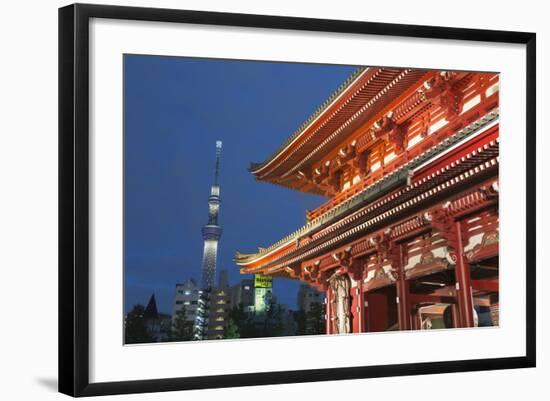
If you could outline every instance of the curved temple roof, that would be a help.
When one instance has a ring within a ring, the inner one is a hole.
[[[367,70],[367,67],[358,67],[319,107],[297,130],[293,132],[281,146],[278,150],[273,153],[270,157],[263,162],[259,163],[251,162],[250,165],[249,171],[255,174],[257,173],[265,167],[273,160],[298,137],[303,133],[305,129],[327,109],[351,84],[354,81],[365,71]]]
[[[393,101],[408,90],[414,89],[421,85],[424,81],[434,71],[383,67],[363,67],[357,69],[323,104],[299,129],[295,131],[281,147],[269,158],[262,163],[252,163],[250,169],[259,181],[267,181],[302,191],[320,194],[319,188],[313,185],[309,185],[296,177],[300,168],[307,168],[327,154],[332,149],[331,145],[348,137],[362,124],[371,118],[379,114]]]

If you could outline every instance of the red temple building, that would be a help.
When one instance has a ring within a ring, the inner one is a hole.
[[[253,254],[237,253],[235,259],[243,274],[258,274],[296,279],[316,287],[326,294],[326,333],[331,334],[452,327],[473,327],[479,324],[478,310],[483,309],[490,320],[489,325],[498,325],[499,295],[499,192],[498,177],[499,155],[499,74],[493,73],[463,72],[371,67],[358,69],[266,162],[251,165],[251,173],[259,180],[327,197],[328,201],[313,211],[306,211],[306,224],[276,243]]]

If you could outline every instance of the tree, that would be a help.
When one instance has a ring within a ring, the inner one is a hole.
[[[233,307],[229,314],[228,319],[228,325],[226,331],[225,338],[231,339],[240,338],[248,338],[247,336],[249,333],[250,320],[248,314],[244,311],[244,307],[242,303],[237,306]]]
[[[265,316],[264,331],[261,336],[264,337],[273,337],[282,336],[284,333],[283,312],[281,306],[273,300],[270,300],[270,304]]]
[[[225,338],[229,339],[233,339],[240,338],[239,326],[235,320],[231,318],[229,318],[227,327],[226,329]]]
[[[176,313],[173,321],[170,340],[173,341],[186,341],[193,340],[194,336],[194,322],[187,319],[187,314],[185,306],[182,306]]]
[[[324,316],[325,312],[323,305],[319,302],[313,302],[310,307],[310,310],[307,312],[305,322],[305,334],[325,334],[326,330],[326,325]]]
[[[145,309],[143,306],[138,304],[133,307],[133,308],[127,315],[125,323],[125,343],[128,344],[144,343],[153,342],[154,340],[147,330],[147,326],[146,321],[144,317],[144,313]]]
[[[299,335],[303,335],[308,334],[306,330],[306,312],[303,310],[299,310],[295,312],[294,313],[294,317],[297,324],[297,334]]]

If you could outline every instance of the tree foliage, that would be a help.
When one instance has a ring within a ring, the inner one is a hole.
[[[305,334],[311,335],[314,334],[325,334],[326,332],[325,311],[322,303],[318,302],[311,303],[310,309],[306,315]]]
[[[325,312],[324,305],[320,302],[312,302],[310,308],[308,311],[301,310],[296,313],[296,319],[298,327],[298,334],[302,335],[306,335],[325,334],[326,330],[325,316]]]
[[[147,343],[155,341],[154,340],[147,330],[147,323],[144,317],[144,313],[145,309],[143,305],[137,304],[133,308],[127,315],[125,323],[125,344]]]
[[[256,314],[245,311],[242,305],[233,308],[229,314],[228,325],[225,338],[250,338],[273,337],[297,334],[296,325],[294,321],[285,313],[281,306],[271,300],[271,303],[264,313]]]
[[[194,339],[194,322],[187,319],[187,312],[185,306],[182,306],[176,313],[174,317],[172,327],[170,339],[172,341],[188,341]]]

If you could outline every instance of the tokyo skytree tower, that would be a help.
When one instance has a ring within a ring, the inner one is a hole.
[[[208,222],[202,229],[202,234],[204,242],[204,246],[202,264],[202,279],[201,286],[202,290],[210,290],[213,286],[215,278],[217,262],[217,254],[218,242],[222,233],[222,229],[218,223],[218,217],[221,199],[220,194],[219,178],[220,162],[222,143],[221,141],[216,141],[216,159],[214,180],[208,200],[209,213]]]
[[[211,187],[210,195],[208,199],[208,223],[202,229],[202,235],[204,242],[202,265],[201,294],[199,299],[195,324],[195,337],[198,339],[205,339],[208,331],[208,320],[210,305],[210,294],[215,281],[217,262],[217,258],[218,242],[222,233],[222,229],[218,222],[218,217],[221,199],[220,194],[219,178],[222,141],[216,141],[216,158],[214,182]]]

